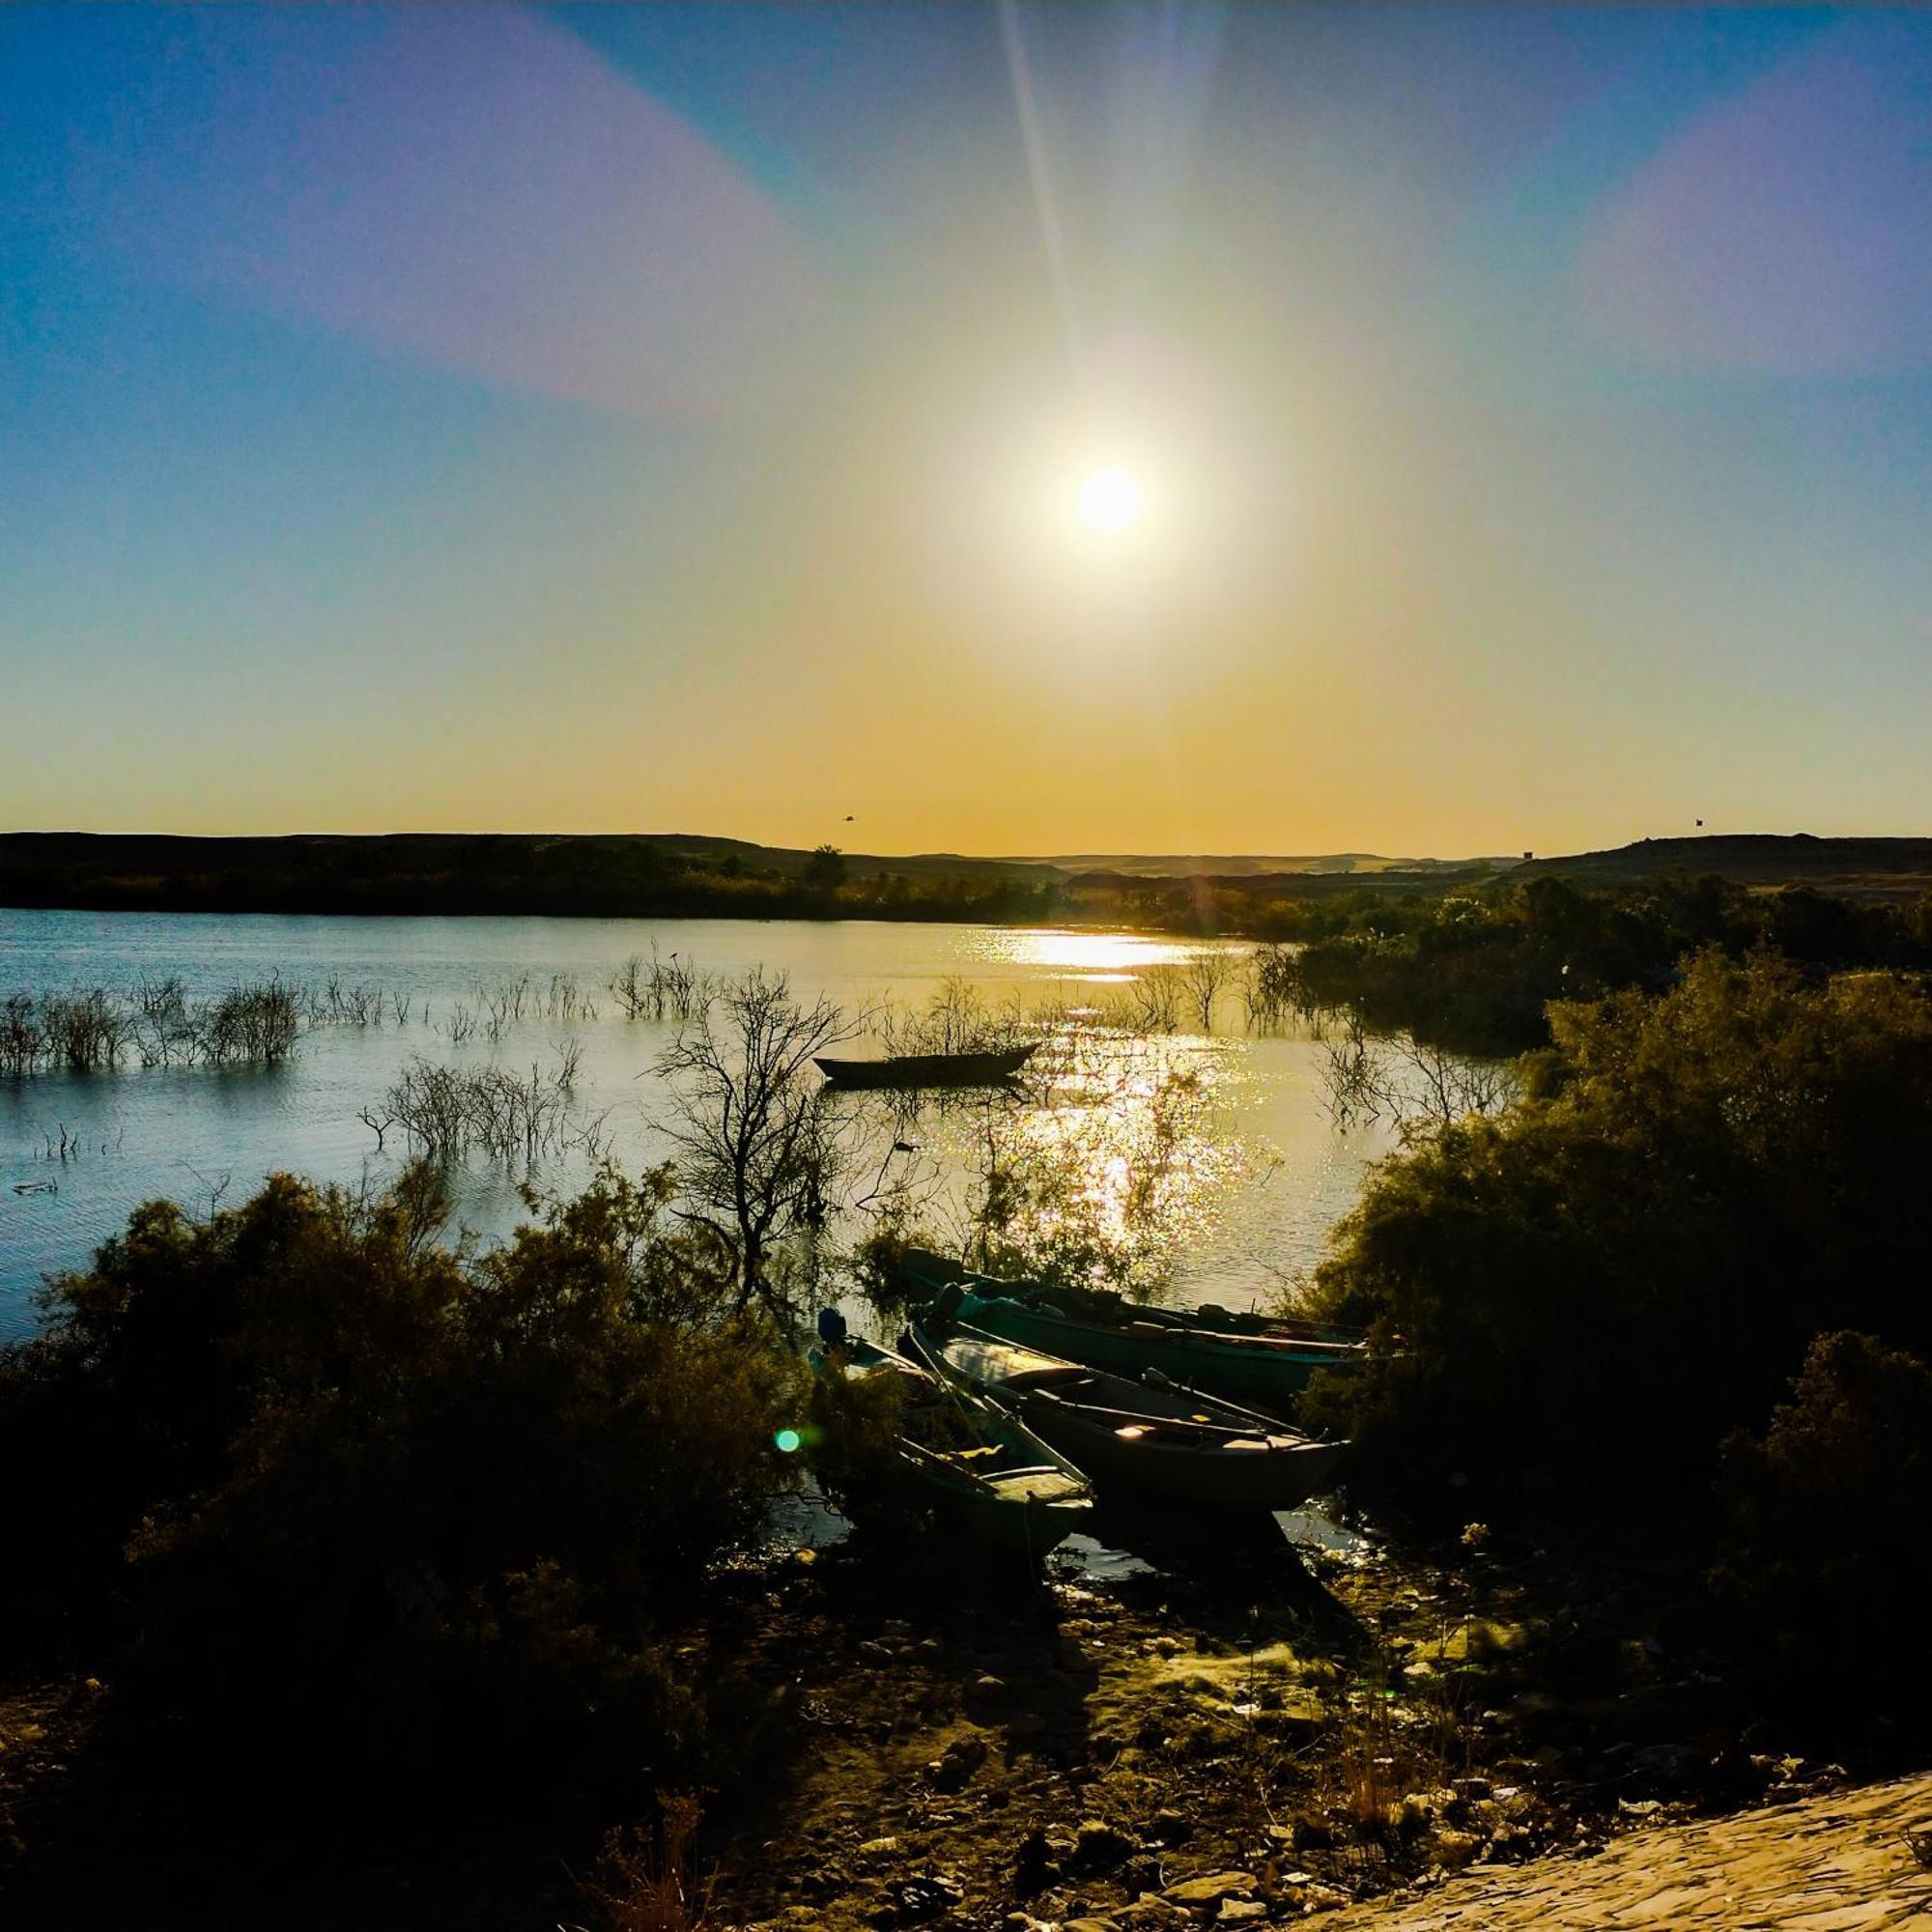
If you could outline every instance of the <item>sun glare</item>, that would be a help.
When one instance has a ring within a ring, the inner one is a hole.
[[[1108,534],[1123,533],[1139,520],[1143,501],[1141,489],[1131,476],[1118,468],[1101,468],[1087,473],[1078,490],[1077,506],[1080,519],[1092,529]]]

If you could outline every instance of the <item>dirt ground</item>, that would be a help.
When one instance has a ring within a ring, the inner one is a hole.
[[[1845,1772],[1745,1746],[1729,1694],[1647,1603],[1643,1577],[1612,1591],[1532,1559],[1517,1570],[1464,1547],[1451,1569],[1374,1548],[1293,1549],[1272,1535],[1142,1546],[1156,1567],[1106,1582],[1065,1568],[1035,1591],[953,1590],[933,1571],[907,1574],[846,1553],[820,1554],[775,1576],[764,1671],[792,1685],[800,1750],[758,1837],[725,1847],[711,1903],[721,1924],[858,1928],[938,1922],[964,1927],[1176,1923],[1175,1909],[1225,1922],[1287,1920],[1483,1864],[1600,1847],[1623,1833],[1835,1784]]]
[[[1141,1560],[1113,1566],[1056,1559],[1034,1580],[931,1537],[895,1549],[779,1549],[723,1578],[716,1613],[686,1653],[694,1682],[730,1684],[714,1727],[737,1764],[725,1788],[701,1793],[689,1928],[939,1926],[966,1932],[1283,1921],[1555,1853],[1590,1852],[1637,1833],[1843,1786],[1850,1774],[1785,1754],[1748,1715],[1678,1609],[1684,1579],[1665,1555],[1571,1571],[1541,1551],[1493,1552],[1480,1530],[1433,1556],[1341,1537],[1342,1548],[1293,1547],[1267,1522],[1247,1533],[1168,1524],[1109,1532]],[[556,1808],[334,1843],[293,1826],[285,1844],[141,1835],[139,1787],[119,1786],[97,1743],[112,1689],[78,1673],[0,1697],[0,1922],[128,1928],[276,1923],[282,1932],[339,1927],[620,1928],[626,1921],[584,1887],[611,1819],[560,1799]]]

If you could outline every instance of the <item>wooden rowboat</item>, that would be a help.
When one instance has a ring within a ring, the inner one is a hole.
[[[997,1279],[975,1273],[947,1258],[913,1247],[900,1260],[901,1278],[911,1294],[991,1335],[1038,1351],[1135,1378],[1153,1367],[1179,1384],[1274,1407],[1291,1407],[1317,1370],[1348,1372],[1359,1366],[1366,1346],[1363,1331],[1330,1324],[1237,1313],[1222,1308],[1166,1309],[1134,1302],[1115,1294]]]
[[[1016,1074],[1037,1050],[1037,1041],[1013,1048],[983,1052],[897,1055],[866,1060],[816,1058],[813,1063],[829,1081],[842,1087],[914,1089],[994,1085]]]
[[[895,1446],[901,1485],[988,1546],[1038,1558],[1087,1523],[1093,1509],[1092,1484],[1080,1470],[1035,1435],[1008,1408],[945,1383],[921,1365],[859,1337],[828,1340],[810,1351],[809,1360],[817,1375],[864,1378],[885,1375],[898,1378],[903,1396],[902,1432]]]
[[[911,1323],[900,1346],[908,1357],[966,1390],[1009,1408],[1029,1429],[1089,1473],[1104,1494],[1227,1510],[1270,1511],[1292,1509],[1331,1482],[1348,1445],[1311,1438],[1257,1412],[1217,1398],[1177,1388],[1157,1372],[1140,1382],[1024,1349],[952,1320]]]

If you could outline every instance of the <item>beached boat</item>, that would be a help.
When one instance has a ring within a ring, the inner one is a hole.
[[[817,1058],[813,1064],[829,1081],[843,1087],[915,1089],[994,1085],[1016,1074],[1037,1049],[1037,1041],[997,1051],[899,1055],[863,1060]]]
[[[897,1465],[907,1488],[989,1546],[1040,1557],[1088,1522],[1093,1507],[1092,1484],[1083,1472],[1034,1434],[1008,1408],[951,1384],[917,1363],[861,1338],[842,1335],[835,1331],[809,1352],[810,1365],[821,1376],[897,1376],[903,1392]]]
[[[898,1266],[911,1294],[993,1336],[1045,1353],[1133,1377],[1154,1367],[1178,1383],[1269,1406],[1292,1406],[1316,1370],[1350,1371],[1359,1365],[1366,1345],[1363,1331],[1330,1324],[1239,1313],[1212,1305],[1188,1309],[1161,1309],[1098,1291],[1063,1289],[982,1276],[943,1256],[916,1248],[906,1250]]]
[[[1264,1511],[1292,1509],[1331,1482],[1348,1445],[1308,1437],[1261,1413],[1218,1398],[1178,1388],[1156,1370],[1139,1381],[1020,1347],[955,1321],[935,1318],[910,1323],[900,1347],[909,1358],[965,1390],[1008,1408],[1034,1434],[1083,1468],[1108,1496],[1224,1509]]]

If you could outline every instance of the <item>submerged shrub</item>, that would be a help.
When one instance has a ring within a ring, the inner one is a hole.
[[[277,980],[239,984],[205,1000],[189,997],[179,976],[162,979],[144,978],[125,996],[101,987],[9,996],[0,1006],[0,1074],[88,1073],[114,1071],[131,1047],[143,1065],[280,1064],[294,1051],[309,1019],[309,999],[298,990]]]
[[[303,1023],[303,999],[294,988],[274,980],[235,986],[209,1004],[198,1017],[200,1057],[211,1064],[252,1063],[278,1065],[288,1057],[299,1039]]]

